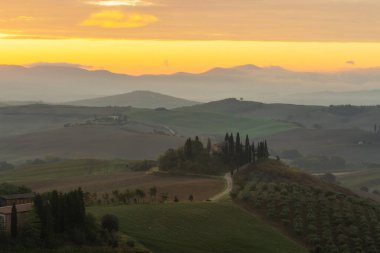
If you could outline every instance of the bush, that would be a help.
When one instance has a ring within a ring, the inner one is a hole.
[[[85,244],[86,240],[86,236],[84,232],[81,230],[77,228],[73,228],[72,230],[68,231],[68,234],[70,241],[74,243],[74,244],[81,245]]]
[[[128,247],[132,248],[135,247],[135,241],[132,239],[128,239],[127,242]]]
[[[119,230],[119,220],[116,216],[108,214],[106,215],[104,215],[101,220],[101,225],[103,229],[109,232],[114,232]]]

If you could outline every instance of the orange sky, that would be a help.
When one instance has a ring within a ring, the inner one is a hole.
[[[135,74],[154,73],[171,73],[180,71],[200,72],[216,66],[226,67],[245,64],[255,64],[260,66],[279,65],[292,70],[329,71],[380,66],[380,19],[378,15],[380,0],[284,0],[278,1],[270,0],[147,0],[13,0],[2,1],[0,11],[0,64],[15,64],[24,65],[36,62],[67,62],[107,69],[115,72]]]

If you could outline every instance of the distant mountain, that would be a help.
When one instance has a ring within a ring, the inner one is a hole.
[[[290,71],[279,67],[260,67],[253,65],[246,65],[229,68],[215,68],[200,74],[178,73],[170,75],[147,75],[135,76],[113,73],[103,70],[88,70],[81,66],[60,63],[62,64],[39,64],[26,67],[20,66],[0,66],[0,101],[12,100],[17,101],[42,101],[50,103],[63,103],[80,100],[97,98],[122,94],[138,90],[146,90],[197,101],[211,101],[231,97],[270,103],[276,102],[283,103],[328,105],[333,104],[345,104],[353,102],[355,104],[370,104],[379,103],[368,98],[373,97],[371,91],[380,89],[380,68],[345,71],[331,73],[305,72]],[[356,92],[367,90],[369,95],[361,94],[352,99],[345,99],[350,97],[338,94],[344,92]],[[325,91],[335,92],[327,96],[318,93]]]
[[[130,106],[138,108],[145,108],[152,109],[162,107],[169,109],[186,106],[190,106],[195,105],[200,103],[183,99],[154,92],[148,91],[135,91],[133,92],[111,96],[82,100],[67,103],[67,104],[81,106],[92,106],[96,107],[115,106]]]

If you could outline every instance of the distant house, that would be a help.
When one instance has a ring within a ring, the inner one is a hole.
[[[21,227],[26,223],[28,215],[33,209],[33,203],[32,205],[34,194],[15,194],[13,195],[4,195],[0,196],[0,232],[9,232],[10,228],[12,208],[13,204],[15,204],[17,209],[18,217],[18,226]]]
[[[11,222],[11,220],[12,206],[2,206],[4,207],[0,207],[0,232],[10,232]],[[17,213],[18,227],[20,228],[28,221],[28,217],[30,214],[33,208],[33,204],[32,203],[28,203],[26,204],[22,204],[16,205]]]
[[[0,207],[7,206],[11,206],[14,204],[18,205],[21,204],[32,203],[34,195],[32,194],[15,194],[11,195],[4,195],[0,196]]]

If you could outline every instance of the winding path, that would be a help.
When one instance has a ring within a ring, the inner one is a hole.
[[[227,195],[232,191],[233,187],[233,180],[231,174],[232,173],[226,173],[224,177],[224,178],[226,182],[226,187],[224,191],[218,194],[211,198],[210,197],[210,201],[214,201],[213,202],[217,201],[221,199],[225,196]]]

